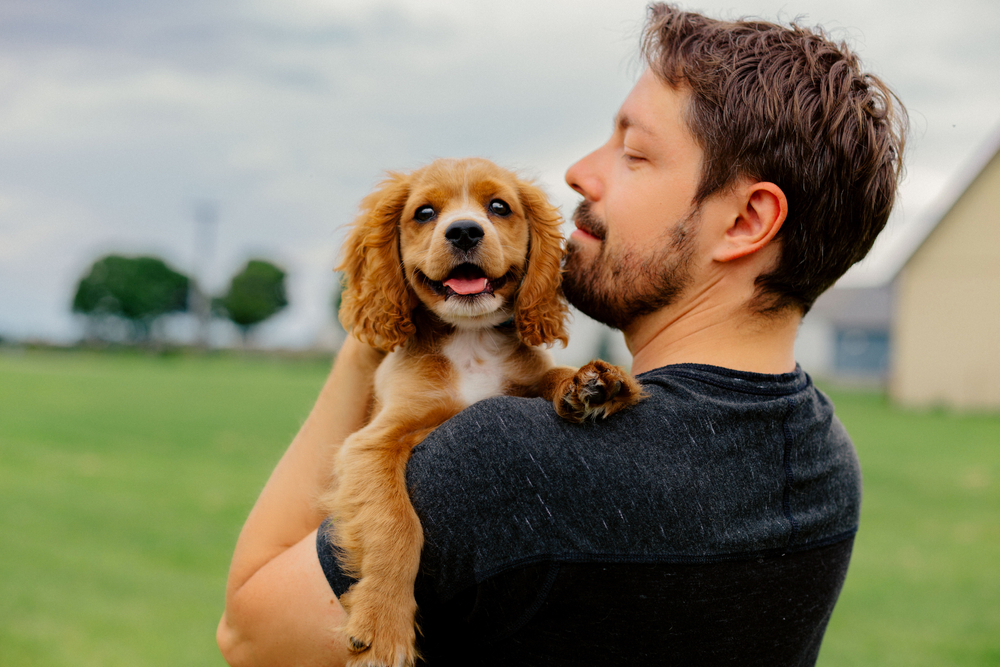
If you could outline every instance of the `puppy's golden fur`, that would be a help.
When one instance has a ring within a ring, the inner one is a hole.
[[[344,571],[359,580],[340,600],[350,616],[344,629],[356,665],[404,666],[416,661],[413,588],[423,541],[421,526],[407,494],[405,471],[410,452],[430,431],[475,401],[495,395],[541,396],[553,401],[560,416],[576,421],[610,414],[641,399],[641,387],[626,372],[602,362],[592,362],[579,370],[554,366],[544,346],[567,339],[564,322],[568,308],[560,292],[562,247],[560,216],[537,187],[483,159],[439,160],[411,173],[393,173],[366,199],[346,241],[341,269],[346,275],[340,318],[356,337],[388,353],[376,373],[374,406],[370,422],[344,442],[336,463],[337,486],[324,498],[324,508],[331,517]]]

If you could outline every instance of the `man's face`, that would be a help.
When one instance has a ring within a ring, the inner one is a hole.
[[[568,184],[585,198],[572,217],[578,229],[570,236],[563,287],[568,300],[584,313],[611,326],[624,330],[635,318],[674,303],[690,280],[692,260],[697,248],[700,211],[693,203],[702,171],[702,151],[683,120],[689,94],[664,85],[647,69],[622,105],[615,120],[615,128],[608,142],[570,167],[565,177]]]

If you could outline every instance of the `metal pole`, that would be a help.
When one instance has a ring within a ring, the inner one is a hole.
[[[195,204],[194,216],[196,224],[195,273],[191,292],[192,310],[197,319],[198,325],[196,344],[203,349],[210,347],[209,327],[211,318],[211,296],[207,290],[210,268],[213,259],[216,234],[216,224],[218,220],[218,210],[215,201],[202,201]]]

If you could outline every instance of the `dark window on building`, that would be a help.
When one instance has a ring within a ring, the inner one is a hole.
[[[837,328],[836,333],[835,365],[836,373],[872,376],[882,376],[887,373],[889,361],[889,334],[886,330],[857,328]]]

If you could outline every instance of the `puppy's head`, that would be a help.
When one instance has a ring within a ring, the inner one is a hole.
[[[564,323],[567,307],[560,293],[562,245],[559,215],[538,188],[484,159],[441,160],[408,174],[392,173],[362,204],[362,211],[346,241],[342,265],[346,282],[340,318],[359,338],[380,349],[391,351],[415,331],[410,315],[418,301],[446,323],[461,328],[492,327],[512,318],[523,340],[532,346],[567,340]]]

